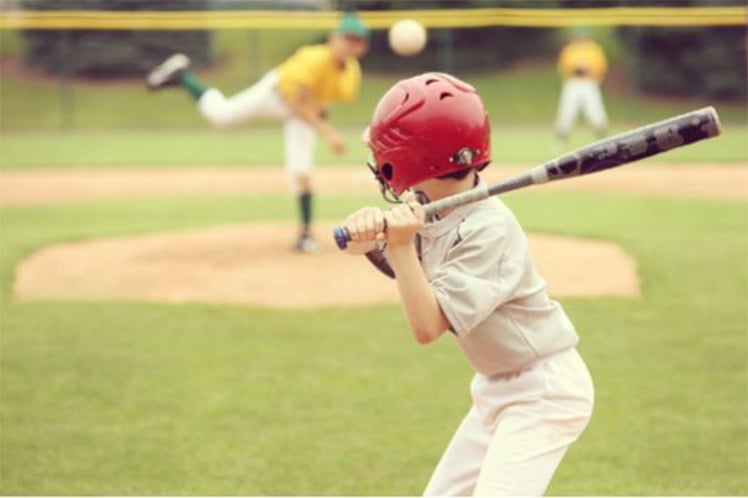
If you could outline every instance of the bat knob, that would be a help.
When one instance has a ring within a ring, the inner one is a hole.
[[[338,248],[342,250],[347,248],[348,243],[350,240],[350,235],[345,227],[336,226],[333,231],[334,238]]]

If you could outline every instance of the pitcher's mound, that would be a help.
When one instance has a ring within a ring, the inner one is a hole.
[[[227,303],[285,308],[309,308],[323,306],[345,306],[397,302],[398,298],[394,281],[382,275],[363,257],[343,254],[333,245],[331,224],[318,223],[316,227],[320,246],[315,254],[294,253],[291,247],[296,228],[294,224],[261,223],[226,226],[183,232],[113,238],[54,245],[43,249],[27,258],[18,268],[13,293],[20,300],[52,299],[77,300],[137,300],[142,301]],[[551,295],[588,297],[603,296],[638,296],[639,284],[634,260],[614,243],[545,235],[530,235],[531,250],[541,273],[548,283]]]

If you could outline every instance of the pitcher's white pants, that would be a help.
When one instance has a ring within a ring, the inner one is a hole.
[[[284,120],[284,147],[285,169],[298,189],[298,178],[304,176],[308,177],[313,167],[316,142],[316,132],[312,126],[302,119],[294,115],[286,103],[276,90],[278,76],[276,71],[271,71],[254,85],[228,98],[216,88],[208,89],[197,102],[198,111],[215,127],[224,128],[263,117],[272,117]]]
[[[582,433],[591,415],[594,396],[592,380],[585,364],[575,348],[554,355],[519,373],[488,378],[477,373],[471,384],[472,407],[454,435],[435,470],[424,492],[424,496],[541,496],[545,491],[555,471],[568,448]]]
[[[599,133],[605,132],[608,125],[608,120],[598,82],[588,78],[569,78],[563,84],[560,97],[555,126],[557,136],[566,137],[572,130],[578,115],[580,111],[592,128]]]

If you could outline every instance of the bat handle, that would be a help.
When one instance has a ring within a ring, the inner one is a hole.
[[[523,176],[523,177],[510,183],[511,188],[506,188],[492,192],[486,184],[479,184],[478,186],[467,191],[448,196],[436,201],[429,202],[423,205],[424,212],[427,218],[432,215],[444,209],[452,208],[480,200],[488,197],[497,193],[527,185],[532,183],[530,177]],[[333,231],[334,238],[338,247],[342,250],[347,248],[348,243],[351,239],[350,234],[346,228],[342,226],[336,226]],[[387,226],[385,221],[384,229],[386,230]]]
[[[342,226],[336,226],[333,231],[334,238],[337,245],[340,250],[343,250],[347,248],[348,243],[351,239],[350,234],[346,228]]]

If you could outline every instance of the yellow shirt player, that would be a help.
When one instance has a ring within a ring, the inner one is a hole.
[[[346,12],[342,16],[335,30],[330,34],[326,43],[301,47],[291,57],[266,74],[254,85],[228,98],[217,88],[206,86],[189,71],[190,59],[184,54],[172,55],[148,74],[146,78],[147,88],[152,89],[180,86],[192,95],[199,111],[213,127],[223,128],[262,117],[275,117],[284,120],[284,147],[285,167],[298,194],[301,228],[295,249],[305,252],[315,251],[316,245],[311,233],[312,207],[311,173],[313,168],[316,137],[320,135],[338,156],[345,152],[344,137],[327,121],[327,112],[330,106],[339,102],[352,102],[358,97],[361,81],[361,69],[358,61],[368,51],[369,29],[354,12]]]
[[[608,121],[603,102],[600,86],[609,68],[605,54],[600,45],[583,35],[578,33],[562,49],[558,58],[557,69],[563,79],[563,84],[561,92],[555,125],[556,135],[561,141],[565,143],[574,126],[578,114],[582,113],[599,138],[607,133]]]
[[[323,109],[337,102],[352,102],[357,98],[361,82],[361,70],[357,59],[351,58],[342,63],[338,61],[331,47],[326,44],[301,47],[297,52],[278,67],[278,90],[285,99],[291,101],[299,98],[299,92],[307,89],[309,93],[308,97],[318,106]]]
[[[603,81],[608,69],[607,59],[601,46],[592,40],[581,37],[577,37],[563,47],[558,60],[558,70],[564,79],[576,77],[586,77],[591,78],[600,83]]]

